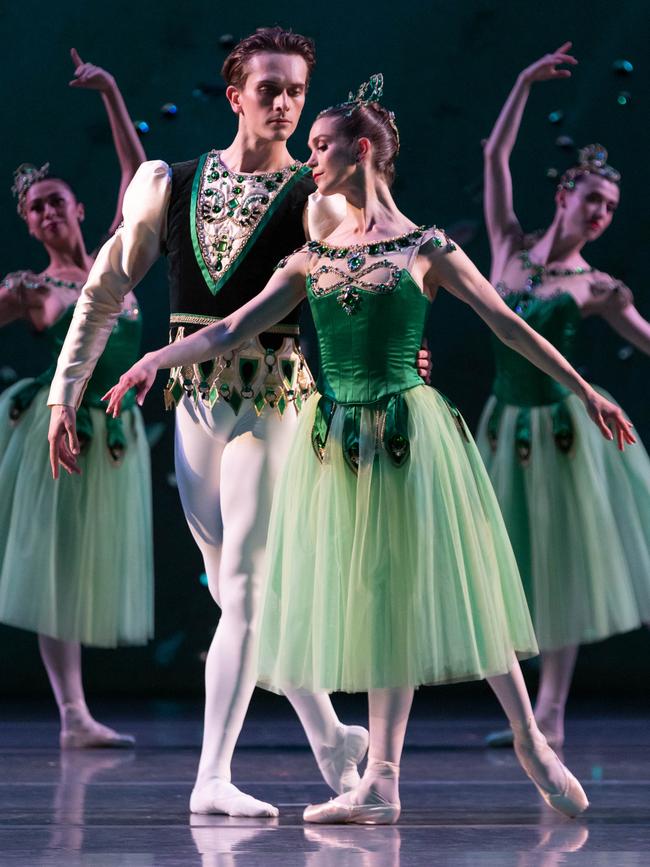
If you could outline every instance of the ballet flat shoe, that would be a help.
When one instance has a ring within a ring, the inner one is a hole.
[[[397,822],[400,814],[401,808],[399,803],[349,805],[337,804],[334,799],[325,803],[317,805],[308,805],[303,814],[303,820],[310,823],[331,824],[393,824]]]

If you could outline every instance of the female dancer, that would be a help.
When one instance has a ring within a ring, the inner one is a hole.
[[[544,374],[504,346],[495,343],[496,375],[492,394],[482,416],[477,439],[505,519],[528,597],[541,653],[541,679],[534,713],[548,741],[557,748],[563,744],[565,708],[579,645],[633,629],[650,620],[650,463],[642,444],[624,454],[608,448],[594,432],[581,402],[561,383]],[[492,279],[508,306],[566,355],[570,355],[581,320],[594,314],[603,317],[620,335],[643,352],[650,353],[650,324],[636,311],[630,291],[620,281],[590,266],[581,252],[587,243],[600,237],[610,224],[619,201],[619,173],[607,164],[607,153],[601,145],[592,145],[580,151],[580,163],[563,174],[555,197],[556,209],[552,223],[542,234],[525,237],[514,211],[509,161],[532,83],[571,75],[558,64],[576,64],[567,43],[522,71],[485,146],[485,211],[492,252]],[[488,744],[496,746],[512,744],[512,731],[490,734]]]
[[[20,271],[8,275],[0,286],[0,325],[22,318],[46,336],[51,346],[54,365],[37,379],[20,381],[6,391],[0,399],[0,622],[34,631],[61,716],[61,747],[131,746],[134,740],[94,721],[86,705],[81,673],[80,643],[102,647],[145,643],[152,633],[152,563],[149,453],[141,418],[132,401],[126,403],[122,417],[107,421],[98,401],[106,386],[138,356],[142,322],[134,295],[128,297],[104,355],[87,390],[76,430],[83,445],[83,479],[65,477],[58,486],[51,477],[44,440],[48,427],[47,388],[71,318],[73,308],[93,261],[81,233],[84,208],[67,182],[47,175],[47,165],[40,169],[24,164],[14,174],[19,213],[31,235],[42,244],[50,260],[43,272]],[[107,71],[81,60],[75,49],[71,50],[76,75],[70,86],[98,90],[106,108],[121,169],[121,186],[111,232],[120,222],[123,192],[145,156],[116,83]]]
[[[413,367],[427,312],[440,284],[473,306],[500,338],[579,393],[604,435],[611,440],[610,423],[621,445],[634,439],[620,410],[591,389],[555,349],[511,312],[462,252],[438,228],[418,228],[398,210],[389,192],[399,140],[392,115],[377,102],[382,80],[376,75],[351,101],[320,113],[311,131],[309,164],[320,193],[346,195],[347,217],[326,242],[312,241],[287,259],[259,296],[230,316],[183,341],[146,355],[107,394],[109,414],[120,410],[122,396],[133,386],[141,403],[159,367],[196,361],[226,350],[277,320],[307,294],[319,335],[322,395],[311,397],[299,421],[294,444],[275,493],[267,549],[269,573],[260,634],[259,681],[276,691],[291,686],[313,690],[369,691],[370,719],[369,763],[359,785],[325,805],[306,808],[306,821],[389,823],[399,818],[398,771],[413,689],[420,684],[488,677],[512,724],[520,761],[551,806],[572,816],[587,808],[587,799],[578,782],[560,762],[537,729],[516,657],[536,654],[536,644],[511,547],[485,470],[459,412],[434,390],[425,387]]]

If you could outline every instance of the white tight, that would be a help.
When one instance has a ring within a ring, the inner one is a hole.
[[[250,405],[244,407],[236,417],[229,405],[219,400],[212,410],[185,397],[176,410],[175,462],[179,493],[188,525],[203,557],[210,592],[221,609],[221,617],[207,656],[205,677],[206,693],[203,743],[197,778],[198,785],[214,777],[229,781],[232,756],[255,685],[255,632],[260,596],[264,554],[273,486],[292,439],[297,416],[290,406],[282,418],[267,409],[259,419]],[[303,725],[312,748],[335,743],[339,723],[328,696],[293,691],[287,694]]]
[[[399,765],[413,696],[412,688],[395,688],[393,689],[374,689],[369,692],[369,728],[370,734],[369,759]],[[505,674],[486,678],[512,725],[519,729],[529,727],[533,718],[533,712],[519,663],[513,654],[511,669]]]
[[[72,703],[85,702],[81,671],[81,648],[78,642],[65,641],[39,634],[38,640],[41,657],[60,712],[65,704]]]

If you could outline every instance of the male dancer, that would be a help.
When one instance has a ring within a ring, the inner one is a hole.
[[[68,472],[78,472],[75,410],[125,295],[144,275],[162,251],[168,256],[173,340],[226,316],[261,291],[278,261],[303,243],[305,236],[326,237],[345,213],[337,213],[336,202],[319,199],[307,168],[291,158],[286,145],[299,120],[315,58],[312,40],[278,28],[264,28],[237,44],[221,69],[227,84],[226,96],[238,120],[238,132],[229,147],[171,167],[160,161],[143,164],[124,198],[124,224],[100,252],[78,302],[48,399],[53,408],[49,439],[54,477],[60,462]],[[168,405],[176,404],[176,474],[186,520],[204,558],[210,590],[222,613],[206,662],[206,701],[202,753],[189,807],[193,812],[251,816],[276,816],[276,808],[243,793],[230,783],[230,762],[256,680],[253,652],[262,564],[273,483],[286,452],[301,403],[314,386],[295,339],[298,335],[298,310],[285,321],[232,354],[208,364],[173,370],[164,393]],[[358,784],[357,763],[364,757],[368,735],[362,727],[341,725],[326,694],[315,695],[296,690],[287,695],[299,716],[324,779],[338,793]],[[420,360],[423,373],[428,373],[428,356]]]

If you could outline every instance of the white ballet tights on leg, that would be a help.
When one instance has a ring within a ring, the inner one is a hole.
[[[224,813],[235,816],[276,816],[276,808],[239,791],[230,781],[232,757],[256,681],[255,658],[255,634],[260,596],[260,583],[273,484],[291,438],[295,418],[291,406],[282,419],[270,414],[258,418],[250,408],[236,418],[228,405],[219,401],[212,410],[184,399],[177,410],[176,447],[176,476],[187,523],[202,553],[211,594],[221,608],[221,617],[207,656],[205,677],[206,693],[203,741],[196,783],[189,803],[192,813]],[[297,692],[290,695],[328,783],[339,791],[357,781],[355,756],[362,757],[365,750],[355,727],[341,727],[327,694],[313,696]]]
[[[62,748],[115,748],[132,747],[136,740],[130,735],[121,734],[110,728],[97,722],[91,715],[86,704],[81,673],[81,648],[79,643],[60,640],[40,634],[38,638],[40,652],[59,710],[61,721],[60,744]]]
[[[538,728],[532,709],[519,663],[514,658],[511,670],[506,674],[488,678],[488,682],[495,693],[510,723],[513,732],[515,753],[525,772],[533,782],[544,799],[550,806],[566,815],[575,816],[587,809],[588,801],[579,783],[557,757]]]

